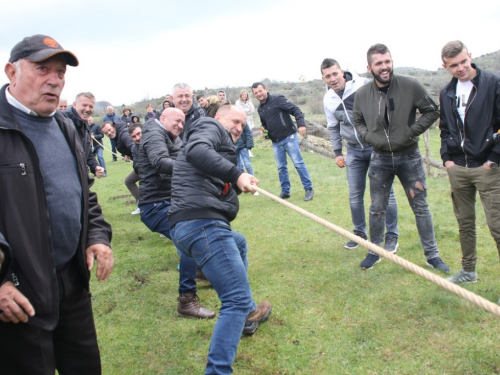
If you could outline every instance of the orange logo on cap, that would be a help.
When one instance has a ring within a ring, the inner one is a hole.
[[[59,45],[54,39],[48,37],[43,40],[43,41],[47,46],[55,48],[60,46]]]

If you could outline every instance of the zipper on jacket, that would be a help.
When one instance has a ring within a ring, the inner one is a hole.
[[[387,140],[389,148],[389,150],[391,153],[391,157],[393,157],[393,153],[392,148],[390,142],[390,120],[389,111],[387,111],[387,100],[388,94],[387,92],[386,96],[385,100],[384,100],[382,91],[378,91],[380,92],[379,107],[379,116],[383,116],[381,114],[381,104],[383,100],[385,103],[386,111],[387,113],[388,127],[387,131],[383,126],[383,130]],[[384,116],[385,118],[385,114],[384,112]]]
[[[0,168],[5,168],[20,169],[21,175],[26,175],[26,164],[24,163],[12,163],[10,164],[0,164]]]
[[[364,148],[364,147],[362,143],[359,139],[358,134],[354,126],[351,121],[350,117],[349,117],[347,109],[345,107],[343,99],[339,97],[339,99],[340,99],[346,116],[347,120],[353,129],[357,141],[363,150]]]

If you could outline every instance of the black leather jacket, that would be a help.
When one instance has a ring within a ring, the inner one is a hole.
[[[36,151],[31,141],[23,133],[13,117],[11,107],[5,96],[6,84],[0,91],[0,247],[10,255],[11,262],[0,283],[11,281],[30,302],[36,311],[35,317],[29,318],[28,324],[50,330],[56,326],[58,318],[58,289],[53,257],[45,189]],[[82,190],[82,209],[80,241],[77,254],[78,267],[82,282],[88,288],[89,276],[85,254],[86,248],[94,244],[110,245],[111,237],[111,226],[105,222],[95,193],[89,190],[94,180],[89,178],[86,163],[86,153],[71,121],[57,111],[55,117],[76,159]]]
[[[441,155],[443,163],[450,160],[459,166],[476,167],[482,166],[488,159],[500,164],[500,144],[496,144],[493,139],[493,134],[498,132],[500,128],[500,77],[489,71],[480,70],[476,65],[472,64],[477,73],[476,77],[472,79],[473,88],[470,94],[466,110],[465,121],[463,124],[456,108],[456,91],[457,79],[453,78],[449,84],[442,89],[440,96],[440,104],[441,108],[440,117],[441,143]]]

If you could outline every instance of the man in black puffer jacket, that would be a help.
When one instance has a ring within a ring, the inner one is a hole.
[[[477,259],[475,209],[477,191],[479,192],[490,232],[495,242],[500,255],[500,171],[498,167],[500,160],[500,144],[494,140],[500,129],[500,77],[490,72],[479,69],[475,64],[471,64],[471,55],[461,41],[453,41],[446,44],[442,50],[443,67],[449,71],[453,78],[449,84],[442,89],[440,96],[441,111],[440,116],[441,144],[441,155],[444,165],[447,169],[451,188],[453,205],[458,223],[462,253],[462,269],[447,280],[458,284],[476,282],[478,278],[475,268]]]
[[[144,126],[142,140],[134,166],[137,170],[140,178],[139,201],[139,207],[142,221],[151,231],[160,233],[170,239],[169,221],[167,215],[170,208],[172,174],[174,163],[181,148],[182,142],[179,136],[183,129],[185,115],[180,109],[172,108],[167,108],[162,113],[159,120],[155,119],[148,120]],[[178,316],[201,318],[215,318],[215,312],[203,308],[198,301],[195,278],[198,268],[195,260],[181,253],[179,280]]]
[[[236,153],[234,144],[241,135],[246,122],[246,116],[242,109],[231,105],[223,105],[218,111],[214,119],[206,117],[197,120],[184,134],[184,146],[175,162],[172,183],[172,205],[169,213],[172,239],[177,248],[188,256],[193,257],[216,291],[222,303],[218,320],[215,326],[209,349],[206,373],[232,373],[231,368],[242,333],[253,334],[260,323],[267,319],[271,312],[271,305],[266,300],[257,306],[253,300],[247,274],[247,243],[243,235],[231,229],[230,222],[236,218],[239,206],[237,194],[241,192],[254,192],[254,185],[258,184],[258,179],[239,170],[236,165]]]

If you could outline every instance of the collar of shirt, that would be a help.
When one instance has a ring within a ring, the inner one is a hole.
[[[37,113],[31,110],[25,106],[12,96],[9,91],[9,86],[5,91],[6,95],[6,99],[9,104],[26,113],[31,116],[39,116]],[[57,111],[53,111],[48,117],[53,116],[56,112]]]

